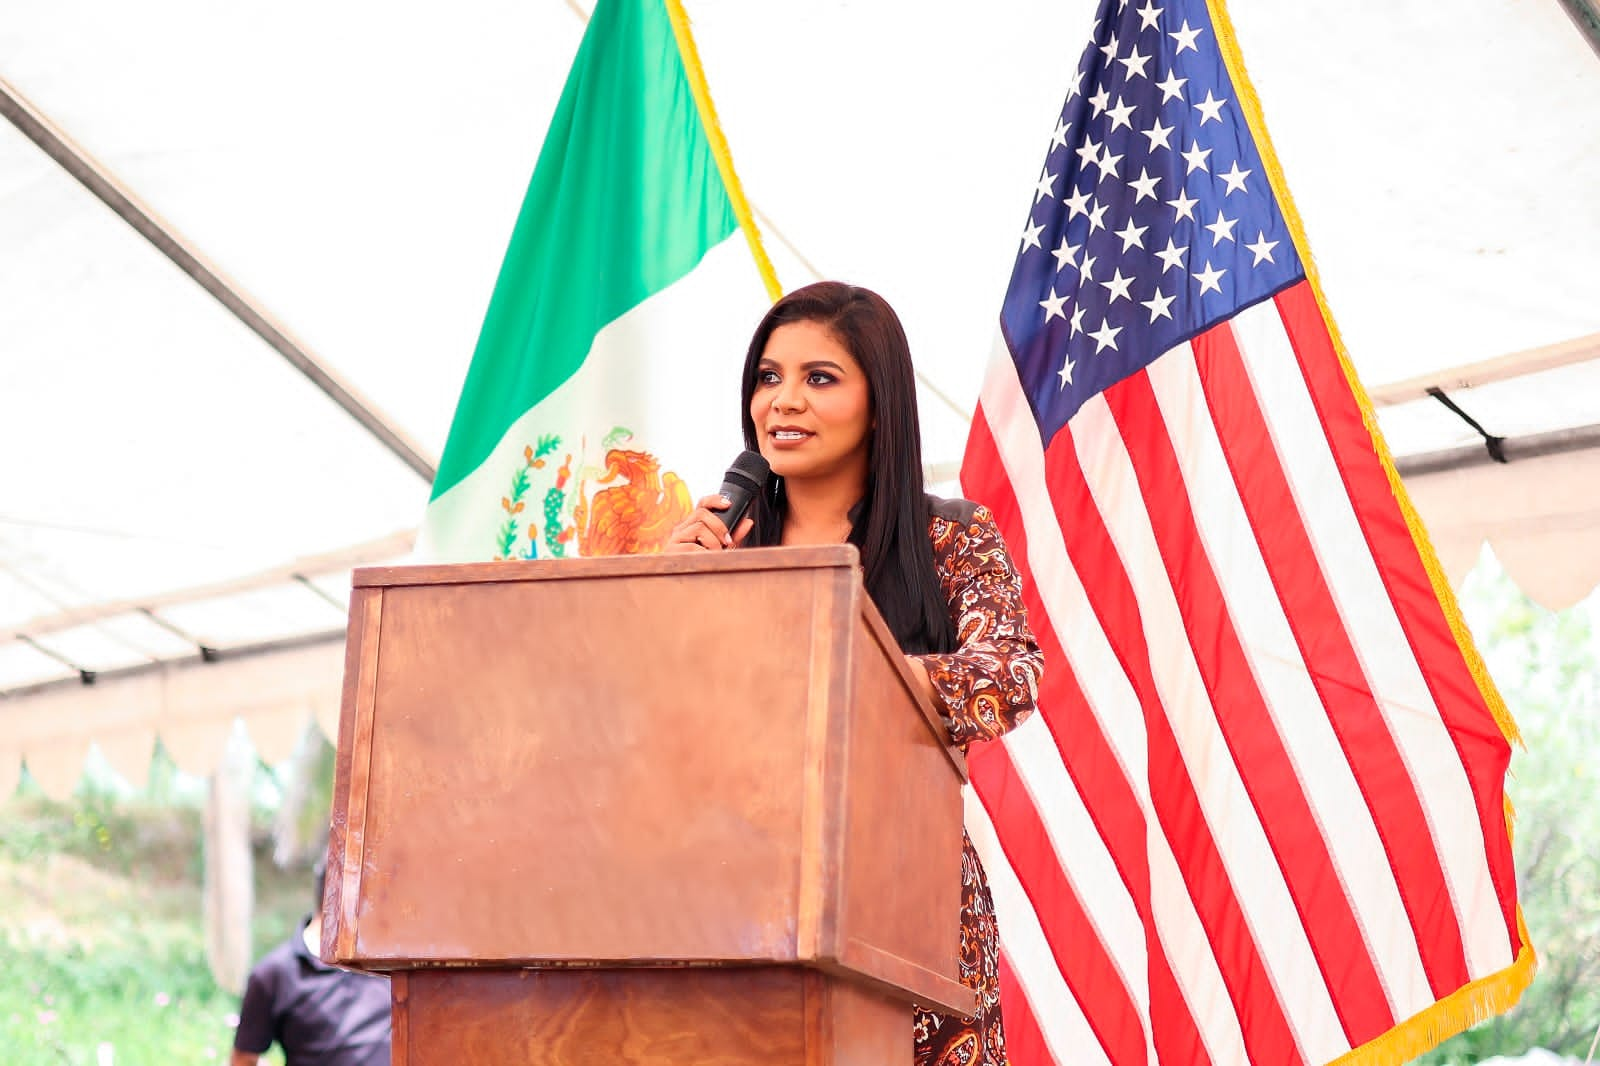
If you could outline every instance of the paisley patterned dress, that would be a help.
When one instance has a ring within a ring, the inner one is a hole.
[[[985,507],[962,500],[935,500],[930,530],[938,576],[957,631],[959,647],[951,653],[923,656],[952,739],[963,746],[997,737],[1015,726],[1032,711],[1044,662],[1029,628],[1019,579],[991,513]],[[976,1015],[957,1018],[930,1010],[915,1013],[915,1066],[1005,1066],[1007,1060],[999,1000],[997,928],[991,896],[978,854],[963,834],[960,979],[979,996]]]

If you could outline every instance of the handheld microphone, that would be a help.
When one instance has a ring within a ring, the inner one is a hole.
[[[741,520],[745,517],[754,501],[763,490],[770,474],[770,464],[757,451],[745,450],[737,456],[727,471],[718,493],[730,501],[730,506],[718,514],[731,536]]]

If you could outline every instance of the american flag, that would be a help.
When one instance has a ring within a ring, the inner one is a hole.
[[[1000,333],[962,469],[964,491],[994,509],[1027,585],[1028,605],[1048,661],[1038,716],[972,755],[966,821],[989,872],[1000,927],[1003,1007],[1014,1064],[1400,1062],[1516,1000],[1535,964],[1518,911],[1503,785],[1514,728],[1475,652],[1338,345],[1219,1],[1105,0],[1051,138],[1000,317]]]

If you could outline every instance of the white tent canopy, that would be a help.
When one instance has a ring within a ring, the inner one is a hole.
[[[51,791],[69,790],[91,740],[135,778],[156,732],[203,768],[233,717],[245,715],[258,741],[334,715],[349,567],[403,557],[427,494],[426,480],[11,124],[0,124],[0,704],[0,794],[23,758]],[[158,0],[131,6],[72,0],[14,0],[0,29],[0,80],[203,260],[242,303],[355,393],[424,459],[438,456],[505,243],[584,24],[581,9],[558,0],[464,0],[456,5]],[[1577,601],[1600,579],[1593,497],[1600,415],[1600,59],[1560,0],[1293,4],[1235,0],[1234,25],[1332,306],[1412,492],[1452,574],[1470,566],[1485,538],[1529,591],[1553,607]],[[826,273],[878,288],[904,316],[922,377],[927,460],[945,478],[958,461],[1038,165],[1092,19],[1089,3],[763,3],[686,0],[725,131],[786,287]],[[1506,445],[1511,462],[1461,465],[1482,437],[1425,391],[1435,384]],[[734,383],[708,383],[726,405],[730,455],[737,447]]]

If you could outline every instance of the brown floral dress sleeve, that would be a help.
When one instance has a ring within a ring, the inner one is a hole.
[[[922,656],[953,740],[963,745],[997,737],[1020,723],[1033,709],[1044,662],[1029,628],[1019,579],[991,513],[980,504],[967,515],[947,516],[945,507],[937,509],[930,528],[939,577],[957,629],[959,646],[953,653]],[[998,981],[998,931],[985,872],[971,841],[963,834],[960,980],[977,993],[977,1012],[964,1018],[919,1009],[914,1016],[914,1061],[917,1066],[1007,1066]]]
[[[1043,665],[1041,653],[1029,627],[1020,581],[991,512],[977,504],[969,521],[952,520],[936,513],[930,525],[937,570],[957,631],[959,649],[949,654],[923,656],[953,741],[961,744],[998,737],[1020,723],[1033,709]]]

